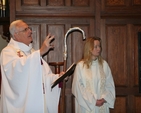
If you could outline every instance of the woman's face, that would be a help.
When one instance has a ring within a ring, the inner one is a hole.
[[[94,40],[94,46],[92,50],[91,49],[92,59],[96,60],[95,59],[100,55],[101,51],[101,46],[99,41],[98,40]]]

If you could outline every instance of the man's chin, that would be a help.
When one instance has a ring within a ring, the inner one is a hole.
[[[33,41],[32,37],[29,37],[31,41],[30,40],[31,44]]]

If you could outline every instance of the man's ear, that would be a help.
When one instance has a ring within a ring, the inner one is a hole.
[[[13,35],[13,39],[16,40],[17,40],[17,39],[18,35],[17,37],[18,33],[16,33]]]

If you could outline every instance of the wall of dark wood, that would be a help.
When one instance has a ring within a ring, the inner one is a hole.
[[[102,49],[103,47],[102,55],[109,64],[111,68],[114,79],[116,86],[116,97],[115,108],[111,110],[111,113],[140,113],[141,109],[141,94],[139,93],[138,76],[138,32],[141,32],[141,0],[29,0],[10,0],[10,21],[17,19],[22,19],[28,23],[32,27],[33,31],[34,43],[34,48],[39,49],[43,41],[48,33],[55,34],[55,42],[54,40],[55,49],[48,54],[45,59],[48,63],[53,62],[63,62],[64,40],[65,33],[69,30],[67,29],[77,26],[84,30],[86,34],[86,37],[91,36],[99,36],[102,40]],[[77,31],[69,35],[67,39],[68,53],[67,63],[67,67],[71,65],[74,62],[76,62],[82,58],[84,40],[83,42],[82,38],[82,34]],[[59,113],[74,113],[74,105],[73,96],[71,92],[71,84],[73,76],[65,83],[65,104],[64,102],[65,108]],[[54,66],[50,66],[53,71],[55,71]],[[61,66],[60,70],[63,70],[63,66]]]

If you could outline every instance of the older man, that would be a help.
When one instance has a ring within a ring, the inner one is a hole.
[[[1,100],[0,108],[0,112],[3,113],[58,113],[58,105],[60,94],[60,87],[59,89],[57,85],[55,88],[51,89],[51,84],[54,80],[58,78],[59,74],[53,74],[49,67],[49,66],[42,58],[43,55],[49,51],[49,49],[53,48],[54,47],[50,44],[54,37],[49,34],[46,38],[42,45],[40,49],[35,51],[32,47],[32,31],[30,28],[24,21],[20,20],[16,20],[11,23],[9,28],[11,35],[11,39],[8,45],[2,50],[1,54],[0,61],[2,76]],[[64,73],[62,71],[62,73],[60,75]]]

